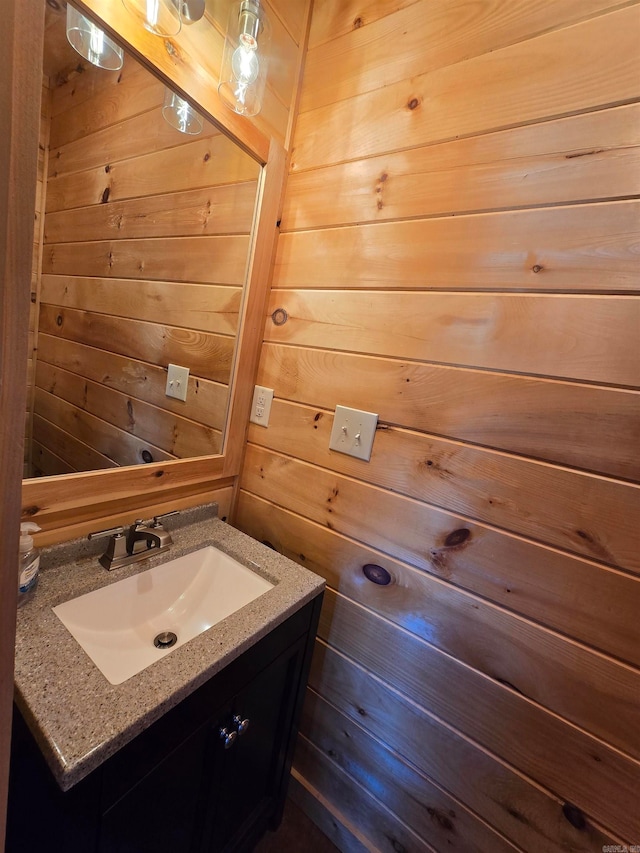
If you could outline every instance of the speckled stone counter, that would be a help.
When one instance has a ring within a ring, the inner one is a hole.
[[[68,790],[133,738],[323,590],[324,580],[216,518],[214,504],[183,512],[163,522],[175,541],[169,551],[109,573],[97,563],[106,541],[79,540],[43,550],[40,577],[35,598],[19,609],[16,641],[15,690],[16,701],[62,790]],[[51,609],[58,604],[208,545],[213,545],[274,583],[273,588],[229,617],[168,654],[119,686],[110,684]]]

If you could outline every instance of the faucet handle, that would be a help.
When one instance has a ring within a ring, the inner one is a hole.
[[[153,517],[152,527],[157,527],[161,526],[161,520],[168,517],[178,515],[179,511],[175,510],[171,511]]]
[[[117,538],[124,534],[124,528],[121,526],[117,527],[93,532],[88,534],[87,538],[90,540],[95,539],[104,538],[113,536]]]
[[[90,533],[87,538],[90,540],[104,538],[110,538],[105,552],[99,559],[100,564],[109,571],[112,568],[115,562],[126,554],[126,540],[124,528],[122,526]]]

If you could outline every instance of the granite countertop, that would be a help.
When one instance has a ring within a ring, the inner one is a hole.
[[[325,580],[216,518],[217,506],[213,504],[186,511],[163,522],[175,541],[168,552],[107,573],[98,563],[98,557],[104,551],[105,541],[78,540],[42,550],[40,578],[34,598],[19,609],[16,639],[15,680],[15,700],[37,741],[60,787],[66,791],[165,713],[323,590]],[[110,684],[51,609],[58,604],[208,545],[213,545],[276,584],[263,595],[118,686]]]

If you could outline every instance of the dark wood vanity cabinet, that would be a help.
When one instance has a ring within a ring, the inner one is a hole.
[[[65,794],[59,789],[19,714],[15,715],[6,853],[33,853],[37,848],[82,853],[207,853],[251,850],[266,828],[276,826],[282,814],[300,709],[306,684],[321,601],[321,595],[293,615],[157,721]]]

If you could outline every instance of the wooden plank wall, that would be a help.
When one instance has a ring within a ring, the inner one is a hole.
[[[235,524],[327,578],[328,586],[294,770],[296,797],[343,851],[600,851],[608,844],[640,844],[640,582],[638,204],[640,189],[640,4],[607,0],[465,3],[460,0],[316,0],[258,380],[276,391],[268,429],[251,424]],[[380,420],[369,464],[328,450],[335,404],[377,412]],[[277,327],[268,315],[281,307],[289,319]]]
[[[33,431],[33,461],[37,473],[54,474],[140,463],[146,451],[154,461],[219,453],[253,218],[259,166],[208,122],[200,136],[181,135],[161,118],[164,86],[129,56],[121,72],[106,72],[84,63],[61,77],[53,91]],[[187,403],[165,397],[166,370],[170,362],[190,368]]]

